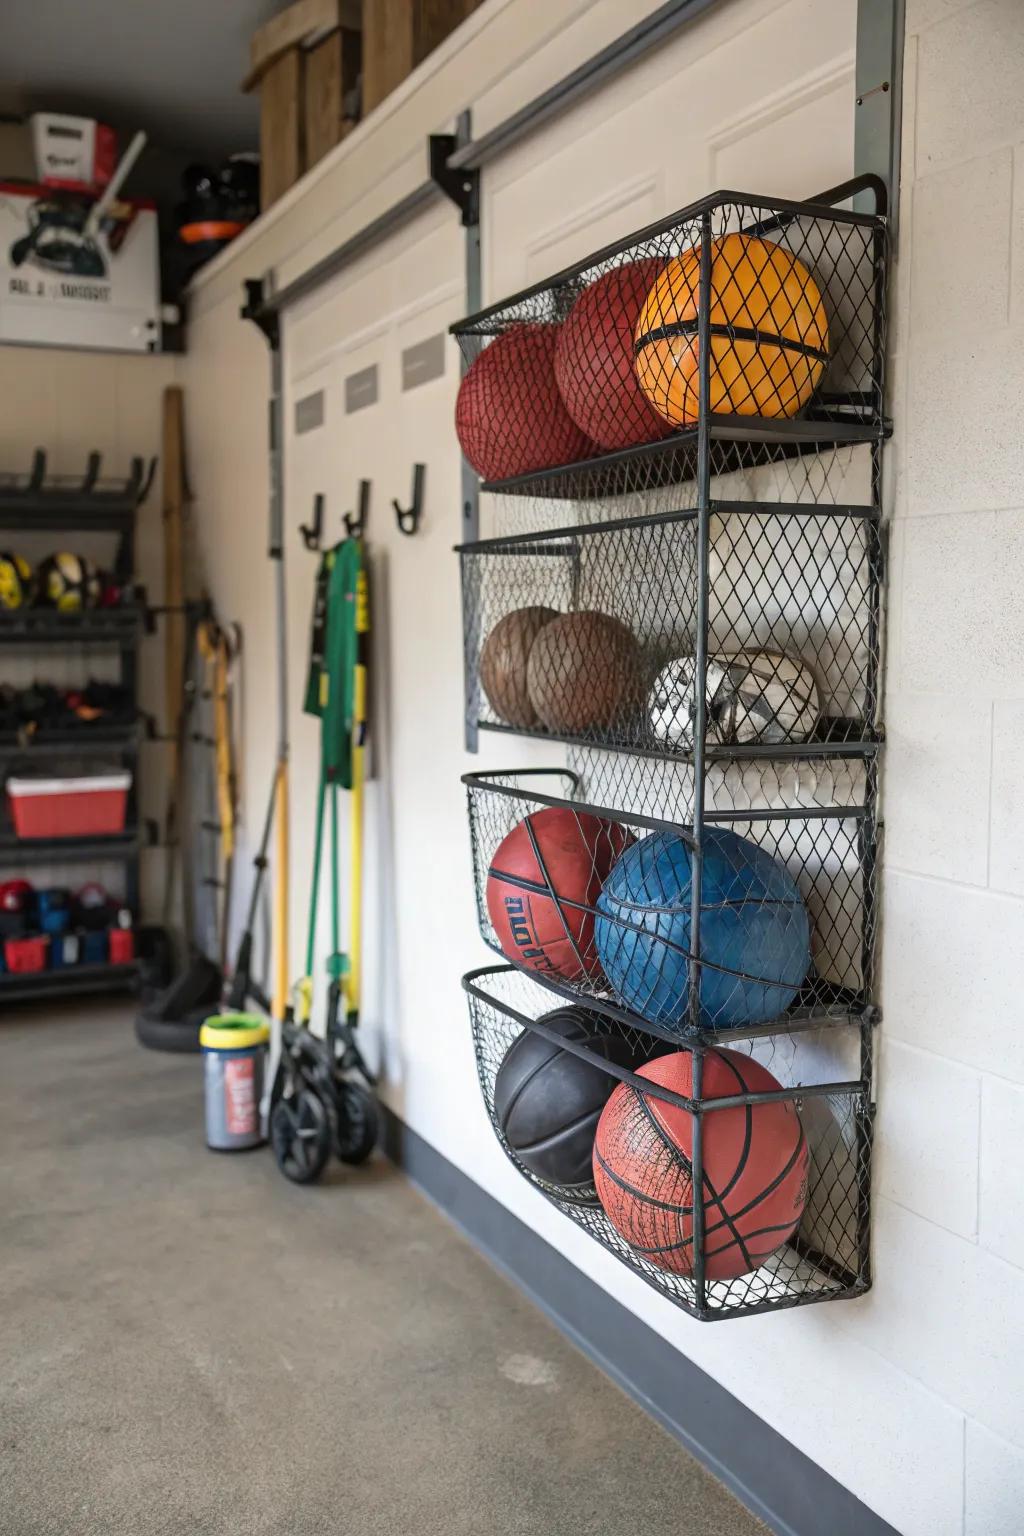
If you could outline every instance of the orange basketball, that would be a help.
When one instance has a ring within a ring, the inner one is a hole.
[[[745,1102],[704,1113],[702,1141],[705,1276],[710,1280],[729,1280],[754,1270],[791,1237],[806,1206],[810,1156],[796,1104],[788,1098],[769,1101]],[[647,1095],[631,1084],[619,1083],[607,1101],[597,1125],[593,1163],[597,1193],[611,1224],[632,1248],[657,1267],[686,1277],[694,1274],[694,1190],[692,1172],[694,1118],[689,1111]],[[702,1095],[706,1100],[780,1091],[781,1085],[761,1063],[741,1052],[719,1047],[705,1054]],[[692,1053],[686,1049],[657,1059],[638,1069],[637,1075],[688,1098],[693,1092]]]
[[[731,233],[712,242],[710,285],[711,364],[709,387],[710,412],[768,417],[791,417],[809,400],[823,373],[829,356],[828,325],[821,295],[806,265],[773,241]],[[640,387],[656,410],[675,425],[690,425],[699,420],[698,323],[700,248],[693,248],[670,262],[654,284],[641,311],[635,334],[635,364]]]

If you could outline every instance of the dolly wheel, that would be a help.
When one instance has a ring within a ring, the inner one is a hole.
[[[340,1160],[351,1165],[361,1164],[369,1157],[377,1144],[379,1132],[379,1116],[376,1100],[366,1088],[356,1082],[342,1081],[337,1088],[338,1118],[335,1140],[335,1151]]]
[[[321,1175],[329,1157],[331,1148],[331,1135],[327,1112],[319,1097],[307,1088],[300,1088],[294,1097],[280,1100],[271,1112],[270,1137],[275,1159],[280,1170],[290,1181],[302,1184],[314,1181]]]

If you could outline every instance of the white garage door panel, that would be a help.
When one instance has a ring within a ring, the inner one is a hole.
[[[372,481],[368,536],[372,559],[373,659],[371,738],[375,775],[367,794],[363,1013],[372,1055],[384,1049],[391,1085],[400,1085],[417,1054],[436,1058],[437,1038],[403,1030],[402,1017],[416,1018],[415,1000],[434,971],[443,915],[469,948],[466,965],[477,955],[462,800],[450,753],[435,750],[441,739],[456,753],[462,735],[460,623],[457,564],[450,552],[458,529],[460,468],[451,426],[459,372],[458,353],[446,330],[464,309],[464,235],[447,204],[428,211],[308,300],[288,318],[285,341],[287,388],[286,492],[288,509],[289,633],[295,656],[306,655],[314,563],[294,532],[318,489],[326,496],[325,542],[342,536],[341,513],[356,510],[358,480]],[[292,971],[303,964],[310,864],[313,849],[317,734],[295,690],[291,703],[293,751]],[[444,374],[412,390],[402,390],[402,351],[440,333],[445,336]],[[427,465],[423,524],[415,539],[399,534],[391,500],[409,505],[414,463]],[[345,411],[345,378],[371,366],[377,369],[377,402],[350,414]],[[294,401],[319,390],[324,394],[324,426],[306,434],[294,431]],[[315,976],[320,999],[329,932],[329,888],[321,889]],[[447,980],[453,1022],[464,1023],[457,966]],[[347,821],[343,817],[341,867],[344,879],[348,858]]]
[[[853,134],[853,66],[857,0],[791,0],[768,13],[758,0],[734,0],[722,9],[735,23],[746,10],[750,21],[723,38],[720,29],[686,28],[671,44],[484,172],[484,292],[490,302],[721,186],[785,196],[807,196],[852,174]]]
[[[369,533],[374,575],[374,742],[378,773],[368,801],[364,1012],[368,1038],[384,1042],[390,1099],[415,1127],[463,1167],[478,1170],[495,1152],[479,1109],[459,975],[484,959],[476,927],[461,771],[467,768],[561,762],[560,747],[486,736],[478,760],[462,754],[462,642],[457,563],[450,550],[459,535],[460,463],[451,423],[459,373],[456,347],[447,340],[444,375],[412,391],[401,390],[402,350],[441,332],[464,311],[464,234],[449,205],[439,203],[289,314],[286,330],[289,631],[294,656],[306,655],[314,564],[295,531],[319,490],[325,493],[328,537],[340,536],[340,513],[354,509],[358,479],[373,481]],[[482,176],[484,289],[488,301],[500,298],[722,184],[783,195],[816,191],[850,175],[852,155],[852,54],[856,0],[731,0],[643,64],[485,170]],[[316,782],[316,734],[295,687],[291,703],[293,755],[292,973],[302,965]],[[427,465],[424,522],[414,540],[398,533],[390,501],[409,502],[413,463]],[[378,369],[378,401],[354,414],[345,413],[345,378],[372,365]],[[294,400],[322,388],[325,424],[307,435],[293,431]],[[324,886],[316,970],[321,978],[327,949],[328,891]]]

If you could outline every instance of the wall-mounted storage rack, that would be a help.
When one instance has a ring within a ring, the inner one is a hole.
[[[561,328],[585,294],[604,337],[619,321],[596,297],[633,262],[651,279],[633,344],[646,391],[639,441],[603,451],[577,433],[574,460],[552,464],[549,439],[509,396],[482,450],[501,471],[480,476],[482,538],[461,546],[468,740],[481,728],[565,744],[550,768],[466,775],[479,921],[485,942],[512,962],[466,977],[481,1088],[497,1135],[512,1162],[561,1210],[677,1305],[706,1321],[855,1295],[869,1287],[870,1156],[872,1117],[880,649],[884,552],[881,507],[887,234],[882,184],[864,177],[804,203],[719,192],[454,327],[471,368],[487,345],[535,333],[566,401],[606,387],[605,364],[561,340]],[[516,1042],[533,1036],[586,1062],[631,1099],[618,1128],[635,1151],[660,1114],[653,1155],[663,1165],[650,1187],[622,1192],[622,1165],[602,1164],[605,1189],[552,1184],[512,1143],[495,1097],[499,1068]],[[775,1221],[778,1199],[751,1178],[747,1155],[771,1117],[796,1139],[775,1191],[799,1181],[787,1221]],[[634,1069],[680,1051],[686,1067],[666,1087]],[[567,1005],[586,1010],[583,1037],[569,1040],[549,1020]],[[746,1127],[746,1148],[722,1178],[723,1143]],[[585,877],[566,890],[565,848]],[[545,840],[543,816],[554,817],[563,852]],[[552,390],[540,373],[524,393]],[[872,193],[877,212],[851,209]]]

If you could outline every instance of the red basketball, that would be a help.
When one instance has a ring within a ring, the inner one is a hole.
[[[655,258],[619,265],[590,285],[577,301],[560,331],[555,356],[555,379],[571,418],[592,440],[607,450],[620,449],[667,436],[674,428],[650,403],[639,386],[634,363],[634,334],[641,309],[665,263]]]
[[[577,460],[593,453],[593,446],[569,415],[555,384],[554,359],[559,326],[551,324],[525,324],[513,327],[486,346],[462,379],[456,405],[456,432],[468,461],[487,480],[499,480]]]
[[[711,1280],[731,1279],[757,1268],[789,1238],[800,1221],[806,1203],[809,1154],[799,1115],[792,1101],[779,1101],[708,1110],[704,1115],[702,1134],[705,1274]],[[598,1196],[611,1223],[631,1247],[657,1267],[689,1277],[693,1272],[693,1190],[691,1172],[693,1115],[622,1083],[613,1092],[599,1120],[595,1139],[594,1172]],[[746,1055],[726,1048],[705,1052],[702,1094],[703,1099],[779,1090],[781,1085],[763,1066]],[[639,1075],[686,1097],[692,1096],[692,1053],[684,1050],[660,1058],[639,1069]]]
[[[486,895],[488,912],[502,951],[509,959],[526,968],[571,980],[598,975],[600,968],[594,944],[594,904],[612,866],[634,837],[616,822],[565,807],[548,807],[525,818],[506,836],[494,854],[488,873]]]

